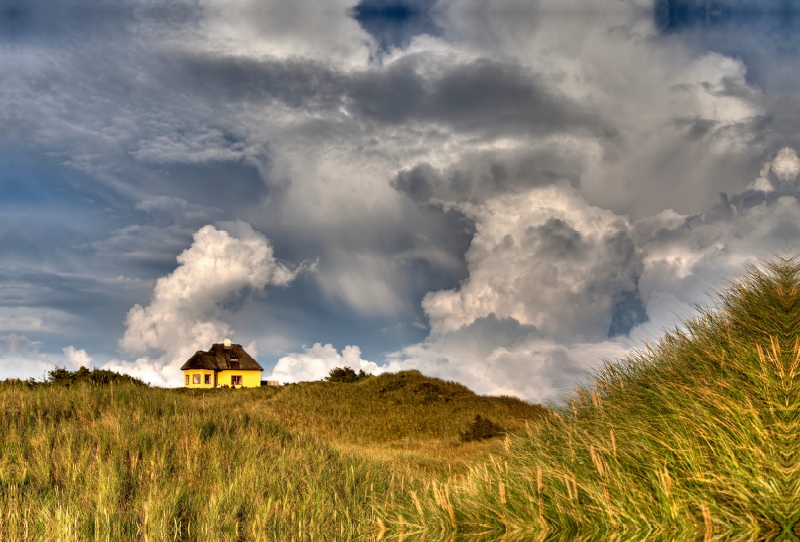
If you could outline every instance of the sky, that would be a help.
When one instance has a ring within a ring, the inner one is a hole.
[[[796,254],[800,237],[800,69],[800,9],[789,1],[597,0],[239,0],[0,0],[0,378],[42,378],[53,366],[106,368],[129,373],[161,387],[181,385],[180,365],[194,353],[230,336],[261,363],[266,378],[289,382],[321,379],[339,365],[374,373],[414,369],[463,384],[482,394],[512,395],[536,402],[554,402],[604,363],[643,346],[714,300],[713,294],[750,265],[778,254]]]

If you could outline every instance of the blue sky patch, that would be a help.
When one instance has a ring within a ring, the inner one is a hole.
[[[368,33],[374,37],[383,51],[387,51],[393,48],[404,48],[409,45],[413,37],[420,35],[441,36],[443,32],[442,28],[435,22],[431,15],[431,10],[435,4],[435,0],[402,1],[390,0],[363,0],[351,10],[351,15]]]

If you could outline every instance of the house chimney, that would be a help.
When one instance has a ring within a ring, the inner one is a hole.
[[[232,343],[230,338],[224,338],[223,340],[224,348],[231,348]]]

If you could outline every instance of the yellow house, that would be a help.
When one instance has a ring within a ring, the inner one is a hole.
[[[259,387],[261,383],[261,375],[263,368],[238,344],[232,344],[230,339],[225,338],[222,344],[215,343],[208,352],[198,351],[180,368],[184,373],[184,386],[191,388],[212,388],[221,386],[238,387]]]

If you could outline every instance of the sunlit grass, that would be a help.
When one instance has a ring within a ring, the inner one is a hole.
[[[0,389],[3,429],[0,441],[0,539],[206,540],[319,539],[336,540],[370,536],[381,529],[376,509],[409,498],[408,491],[435,477],[444,480],[476,457],[487,456],[496,444],[461,444],[457,437],[465,422],[477,413],[492,416],[510,427],[520,426],[516,417],[539,418],[544,409],[514,399],[478,397],[461,386],[431,379],[414,372],[371,378],[355,384],[310,383],[278,388],[206,391],[150,389],[132,385],[103,386],[81,383],[69,387],[6,382]]]
[[[0,384],[0,538],[4,540],[546,540],[795,540],[800,520],[800,418],[800,263],[780,258],[731,285],[721,296],[718,304],[624,361],[609,363],[554,412],[510,398],[479,397],[462,386],[410,372],[368,378],[354,383],[321,382],[246,390],[163,390],[131,385],[29,385],[20,382]],[[476,443],[461,442],[460,434],[477,413],[510,430],[509,436]]]
[[[608,363],[590,385],[579,389],[561,409],[523,435],[510,437],[508,453],[471,467],[469,477],[449,484],[449,495],[434,487],[384,517],[392,532],[435,534],[446,532],[475,533],[512,540],[543,536],[561,539],[660,539],[793,540],[800,521],[800,418],[800,266],[794,259],[773,261],[765,271],[752,270],[740,283],[733,284],[721,295],[719,310],[703,310],[699,316],[622,363]]]

